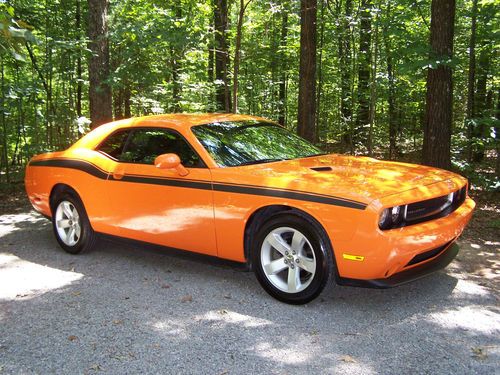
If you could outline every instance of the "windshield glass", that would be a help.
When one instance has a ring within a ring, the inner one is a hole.
[[[253,121],[239,121],[235,122],[223,122],[191,127],[193,132],[219,166],[234,166],[254,164],[322,155],[321,150],[300,137],[273,123]]]

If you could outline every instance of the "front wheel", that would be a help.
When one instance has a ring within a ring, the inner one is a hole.
[[[84,208],[79,198],[73,194],[66,192],[57,197],[53,205],[52,216],[53,229],[57,240],[60,246],[68,253],[75,254],[88,250],[93,247],[95,240],[95,234],[91,226]]]
[[[304,304],[316,298],[324,288],[328,281],[333,269],[332,251],[328,240],[319,224],[308,218],[293,212],[274,215],[258,230],[252,254],[255,274],[262,287],[272,296],[281,301],[292,304]]]

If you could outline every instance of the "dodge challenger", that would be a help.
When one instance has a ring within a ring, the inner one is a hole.
[[[451,172],[425,166],[376,160],[372,158],[327,154],[274,122],[254,116],[222,114],[189,115],[175,114],[126,119],[103,125],[90,132],[64,151],[41,154],[32,158],[26,170],[25,184],[29,199],[35,209],[51,219],[56,240],[65,251],[74,254],[91,249],[99,236],[108,235],[202,254],[248,264],[265,290],[278,300],[293,304],[307,303],[319,295],[331,278],[341,285],[387,288],[414,280],[447,266],[459,252],[455,242],[471,217],[475,204],[468,194],[467,179]]]

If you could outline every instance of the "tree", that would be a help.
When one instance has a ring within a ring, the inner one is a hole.
[[[90,41],[89,47],[92,52],[89,63],[89,99],[91,126],[94,128],[102,124],[112,120],[112,97],[111,88],[107,80],[110,74],[110,70],[108,32],[107,20],[108,4],[107,0],[88,0],[89,13],[88,36]]]
[[[452,63],[455,10],[455,0],[433,0],[431,6],[431,22],[430,39],[432,66],[428,69],[427,78],[426,110],[424,135],[422,153],[422,160],[424,164],[447,169],[451,169],[451,144],[453,97]]]
[[[227,112],[231,112],[231,104],[228,73],[229,69],[229,48],[227,36],[228,22],[228,7],[227,0],[214,0],[214,15],[215,47],[216,51],[215,54],[216,104],[217,109]]]
[[[358,63],[358,93],[357,98],[358,102],[356,122],[356,127],[354,137],[354,141],[355,145],[361,143],[368,147],[369,142],[367,129],[370,127],[370,77],[372,60],[371,45],[371,17],[372,4],[371,0],[362,0],[360,8],[361,19],[360,26],[359,52]]]
[[[476,56],[475,49],[476,45],[477,17],[478,0],[473,0],[471,15],[471,32],[469,42],[469,54],[468,73],[467,96],[466,122],[467,124],[467,133],[469,141],[468,148],[468,160],[472,162],[473,138],[473,134],[475,111],[475,92]]]
[[[301,0],[301,23],[300,46],[299,88],[298,109],[298,134],[303,137],[313,142],[317,141],[316,122],[316,30],[317,0]]]
[[[237,114],[238,110],[238,78],[240,62],[241,54],[241,44],[242,34],[243,22],[245,11],[248,6],[252,0],[244,1],[245,0],[240,0],[240,4],[238,20],[237,27],[236,39],[233,64],[233,105],[232,112]]]

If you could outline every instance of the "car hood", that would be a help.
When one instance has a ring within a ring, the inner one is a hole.
[[[394,194],[448,180],[453,180],[452,189],[462,186],[467,180],[454,173],[440,169],[419,165],[397,162],[383,161],[367,157],[360,157],[332,154],[328,155],[230,168],[223,168],[218,171],[231,170],[233,171],[223,178],[228,182],[249,184],[282,189],[287,189],[340,197],[354,200],[368,204],[375,199],[379,199]],[[238,168],[238,173],[233,173]]]

